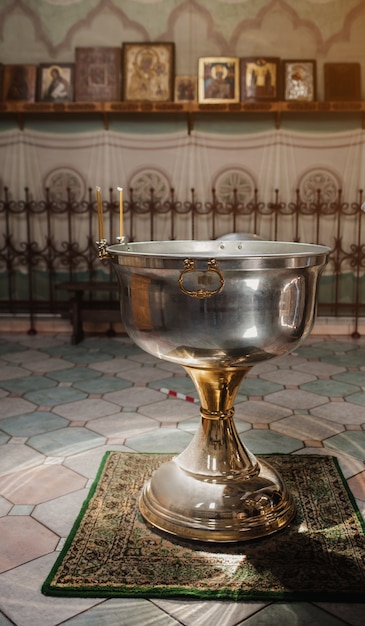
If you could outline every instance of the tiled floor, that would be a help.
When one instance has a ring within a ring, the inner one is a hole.
[[[213,602],[130,599],[73,599],[44,597],[40,589],[84,500],[105,451],[111,449],[143,452],[176,451],[185,449],[199,420],[199,405],[169,396],[158,390],[164,388],[191,395],[195,391],[181,368],[144,354],[124,336],[114,338],[92,337],[77,346],[71,346],[66,335],[1,335],[0,359],[0,625],[37,626],[74,625],[153,626],[232,626],[242,624],[246,626],[331,626],[364,624],[365,605],[315,603]],[[236,404],[236,421],[239,431],[252,452],[336,454],[363,516],[365,508],[365,338],[313,337],[292,354],[255,367],[242,385]]]

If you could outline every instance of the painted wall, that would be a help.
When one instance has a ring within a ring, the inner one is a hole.
[[[318,98],[323,99],[323,63],[327,61],[359,61],[362,66],[363,99],[365,87],[365,48],[363,44],[365,28],[365,0],[2,0],[0,11],[0,60],[4,63],[72,62],[74,58],[74,47],[79,46],[121,45],[124,41],[174,41],[176,45],[176,74],[197,74],[197,57],[214,55],[251,56],[277,56],[281,58],[316,58],[318,65]]]
[[[335,194],[337,185],[343,188],[350,200],[355,200],[358,189],[363,186],[364,135],[359,114],[332,116],[294,116],[283,119],[282,130],[275,130],[273,118],[252,116],[248,120],[213,117],[198,120],[192,135],[188,138],[184,120],[162,121],[119,119],[113,121],[109,131],[103,129],[101,118],[86,118],[77,122],[44,120],[28,121],[23,132],[0,116],[0,189],[7,185],[13,198],[23,197],[23,186],[29,186],[31,197],[39,197],[47,184],[56,198],[70,185],[79,200],[90,186],[129,186],[138,180],[142,191],[147,189],[151,181],[165,191],[171,186],[176,187],[181,199],[187,198],[191,186],[195,188],[203,200],[207,199],[212,185],[221,185],[227,196],[227,179],[231,190],[238,183],[244,191],[244,200],[248,200],[256,186],[267,202],[278,187],[287,199],[299,187],[308,200],[316,184]],[[365,0],[0,0],[0,63],[22,63],[73,62],[76,46],[120,46],[127,41],[174,41],[176,46],[176,74],[197,74],[198,58],[202,56],[277,56],[283,59],[310,58],[317,60],[318,99],[324,99],[323,64],[327,61],[354,61],[362,63],[362,98],[365,99]]]

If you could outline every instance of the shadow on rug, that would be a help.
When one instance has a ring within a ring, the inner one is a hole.
[[[363,602],[365,587],[365,548],[364,523],[334,457],[308,455],[304,456],[270,455],[270,462],[281,474],[296,501],[297,516],[289,527],[266,538],[231,544],[202,543],[179,540],[148,527],[139,514],[137,502],[141,487],[159,465],[173,455],[108,452],[104,458],[95,481],[61,553],[42,588],[43,594],[57,596],[102,597],[187,597],[204,599],[342,601]]]

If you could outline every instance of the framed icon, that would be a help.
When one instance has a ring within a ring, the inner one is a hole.
[[[343,63],[324,63],[324,75],[325,97],[326,101],[361,101],[361,67],[360,63],[354,62],[345,62]]]
[[[287,101],[291,100],[304,101],[312,101],[316,100],[317,79],[316,74],[316,60],[283,60],[282,64],[283,88],[283,100]]]
[[[197,76],[176,76],[175,78],[174,97],[175,102],[197,102]]]
[[[278,100],[280,96],[280,59],[276,57],[266,58],[262,57],[256,58],[245,58],[241,59],[241,100],[245,101],[249,100],[254,101],[271,101]]]
[[[121,101],[121,49],[118,47],[79,47],[75,49],[75,101]]]
[[[38,68],[37,95],[37,100],[44,102],[63,102],[72,101],[74,96],[74,64],[69,64],[63,63],[61,64],[41,64]]]
[[[172,101],[174,88],[174,56],[175,48],[174,43],[169,42],[165,43],[135,43],[129,42],[123,44],[123,97],[125,101]]]
[[[198,67],[198,101],[201,103],[221,103],[219,102],[230,103],[239,102],[240,97],[239,90],[239,59],[235,57],[200,57]]]
[[[6,101],[22,101],[35,102],[36,86],[37,65],[27,65],[15,64],[13,65],[4,65],[3,72],[3,81],[2,98]]]

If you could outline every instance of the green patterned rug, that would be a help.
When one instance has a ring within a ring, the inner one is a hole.
[[[309,455],[305,456],[270,455],[270,463],[278,469],[296,500],[297,516],[289,527],[266,538],[231,544],[207,544],[179,540],[147,527],[138,511],[137,500],[141,487],[155,469],[172,455],[108,452],[104,458],[97,477],[61,553],[42,588],[43,594],[57,596],[102,597],[191,597],[208,599],[263,600],[274,599],[320,601],[327,600],[365,602],[365,547],[364,524],[334,457]]]

